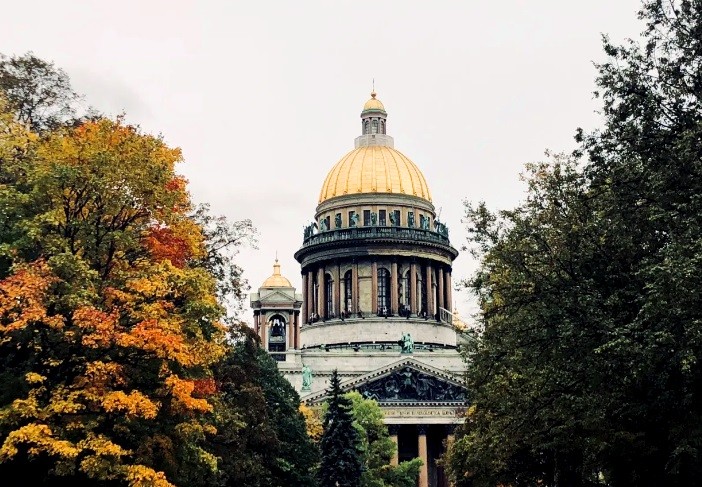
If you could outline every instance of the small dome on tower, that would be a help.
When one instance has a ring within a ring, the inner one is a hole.
[[[363,112],[370,111],[379,111],[386,112],[383,104],[380,100],[376,98],[377,94],[374,90],[371,94],[371,98],[365,103],[363,108]]]
[[[280,265],[277,258],[276,259],[273,267],[274,269],[273,274],[264,281],[261,288],[272,288],[289,287],[293,287],[288,279],[281,275],[280,270]]]

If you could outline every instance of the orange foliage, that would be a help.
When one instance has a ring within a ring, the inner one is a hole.
[[[183,268],[187,260],[190,256],[190,245],[185,239],[175,235],[172,229],[168,227],[163,227],[159,228],[152,228],[144,239],[144,243],[155,261],[169,260],[176,268]]]
[[[198,379],[193,381],[194,386],[193,395],[200,398],[210,395],[215,394],[218,389],[215,380],[212,378],[206,378],[204,379]]]
[[[109,314],[91,307],[85,306],[76,310],[73,314],[73,322],[86,333],[82,337],[82,344],[91,348],[107,347],[114,343],[116,336],[119,314],[115,311]]]
[[[33,324],[43,324],[50,327],[61,328],[64,322],[61,316],[49,316],[45,306],[46,293],[52,285],[59,280],[51,272],[45,262],[40,261],[26,266],[20,269],[15,273],[0,282],[0,333],[8,333]]]

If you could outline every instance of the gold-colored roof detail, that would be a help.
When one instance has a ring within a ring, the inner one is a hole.
[[[371,94],[371,98],[364,104],[363,111],[372,110],[379,110],[384,112],[385,110],[383,103],[380,100],[376,98],[377,94],[374,90]]]
[[[394,194],[402,194],[420,197],[431,202],[431,197],[429,188],[423,175],[417,166],[407,157],[395,149],[385,146],[362,146],[346,154],[329,172],[322,186],[319,199],[319,203],[334,197],[350,194],[377,193]]]
[[[293,287],[289,280],[280,274],[280,265],[276,259],[273,267],[274,269],[273,274],[265,280],[261,287],[263,288],[282,287]]]

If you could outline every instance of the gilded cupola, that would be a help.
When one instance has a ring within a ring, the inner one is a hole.
[[[319,198],[320,204],[333,198],[347,195],[376,193],[414,196],[431,202],[431,195],[425,177],[416,165],[406,156],[394,148],[394,139],[387,134],[387,113],[382,102],[378,98],[374,90],[370,99],[365,103],[361,113],[362,133],[355,140],[355,148],[340,159],[329,172],[322,186]]]

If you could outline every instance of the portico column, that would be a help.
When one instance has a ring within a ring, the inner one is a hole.
[[[254,314],[254,328],[256,335],[260,337],[259,315],[260,313],[257,311],[255,311]]]
[[[319,317],[322,318],[324,317],[324,298],[325,288],[324,283],[325,271],[323,267],[319,267],[317,275],[317,295],[316,312]]]
[[[412,314],[418,314],[417,299],[417,266],[415,262],[412,261],[410,269],[410,306]]]
[[[440,266],[437,270],[438,282],[438,308],[446,308],[445,304],[444,293],[444,275],[443,270]],[[436,310],[439,311],[439,309]]]
[[[391,300],[390,312],[393,316],[398,314],[398,266],[397,262],[392,262],[391,267],[391,294],[390,292]]]
[[[260,324],[261,334],[260,333],[262,344],[264,350],[268,350],[267,337],[267,323],[265,315],[261,315],[261,320]]]
[[[308,299],[307,295],[308,285],[308,278],[306,273],[302,273],[302,291],[304,295],[303,301],[305,302],[305,306],[303,306],[301,310],[302,314],[302,320],[305,324],[308,320],[307,307]]]
[[[399,425],[388,425],[388,429],[390,437],[394,444],[395,448],[390,464],[393,466],[397,466],[399,463],[399,443],[398,441]]]
[[[427,307],[426,305],[428,316],[433,317],[435,313],[435,308],[433,287],[432,278],[432,269],[431,264],[427,264],[425,268],[426,270],[426,275]]]
[[[428,428],[424,425],[418,425],[418,454],[423,463],[420,469],[418,487],[429,487],[428,470],[428,459],[427,438],[426,434]]]

